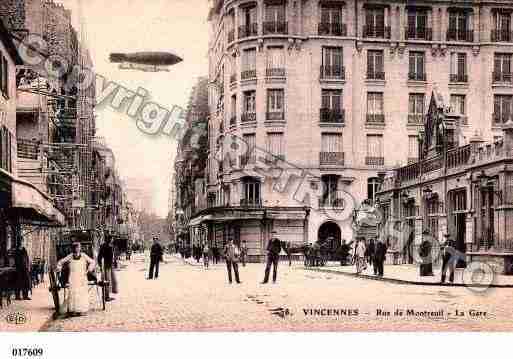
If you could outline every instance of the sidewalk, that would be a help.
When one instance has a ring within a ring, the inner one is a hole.
[[[304,267],[305,270],[324,272],[337,274],[374,280],[380,280],[398,284],[421,285],[434,285],[438,286],[442,285],[451,286],[471,286],[472,277],[469,271],[464,272],[464,269],[456,269],[455,273],[454,284],[448,283],[448,271],[445,285],[441,283],[441,267],[433,267],[434,276],[420,277],[418,265],[402,264],[404,265],[385,265],[384,270],[384,277],[376,277],[373,273],[372,266],[369,265],[365,271],[361,275],[356,274],[356,268],[354,265],[348,266],[343,266],[333,263],[329,263],[323,267]],[[491,287],[502,288],[513,288],[513,276],[508,276],[494,273]],[[480,273],[474,274],[474,284],[477,284],[476,287],[485,286],[489,281],[480,278]]]
[[[32,332],[39,331],[47,322],[51,320],[54,312],[54,305],[48,287],[48,279],[45,278],[46,282],[33,289],[33,292],[31,296],[32,300],[28,301],[20,300],[22,301],[13,300],[10,306],[6,306],[4,301],[4,307],[0,309],[0,332]],[[14,321],[18,321],[17,325]]]

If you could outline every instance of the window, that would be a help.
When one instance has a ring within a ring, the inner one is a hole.
[[[367,95],[367,122],[384,123],[383,99],[383,93],[379,92],[369,92]]]
[[[255,78],[256,76],[256,49],[252,48],[253,49],[247,49],[243,51],[242,62],[242,70],[241,79]]]
[[[285,77],[285,59],[283,47],[267,47],[267,63],[266,76],[271,77]]]
[[[384,157],[383,152],[384,154],[383,143],[383,135],[372,135],[367,135],[367,150],[366,165],[375,166],[382,166],[384,163]]]
[[[418,161],[418,146],[419,148],[418,140],[418,136],[416,135],[409,135],[408,138],[408,164],[413,163]]]
[[[451,60],[450,67],[451,65],[450,74],[450,82],[468,82],[467,69],[467,57],[466,53],[451,53]]]
[[[284,159],[284,148],[283,137],[284,139],[283,133],[268,133],[267,136],[267,152],[273,156],[275,157],[279,157],[280,159]]]
[[[409,74],[408,76],[409,80],[420,81],[426,81],[425,66],[425,53],[423,52],[410,51],[409,56]]]
[[[342,133],[321,133],[321,145],[320,164],[336,164],[343,165],[344,158],[343,154]]]
[[[450,104],[451,112],[461,115],[465,115],[466,113],[466,95],[454,94],[450,96]]]
[[[229,12],[228,21],[228,43],[230,43],[234,41],[235,39],[235,13],[233,9],[232,8]]]
[[[236,125],[237,109],[237,99],[236,95],[233,95],[231,98],[231,112],[230,125],[232,126]]]
[[[249,122],[256,121],[256,114],[255,110],[256,102],[256,91],[252,90],[254,91],[245,91],[243,95],[243,113],[241,117],[241,122]]]
[[[408,123],[415,124],[422,124],[423,122],[424,109],[425,99],[425,95],[422,93],[410,93],[409,96],[408,120]]]
[[[243,193],[244,197],[241,200],[241,205],[250,205],[257,206],[261,205],[261,184],[259,179],[252,177],[243,178]]]
[[[511,70],[512,54],[499,53],[495,53],[494,59],[494,63],[493,82],[511,82],[512,80]]]
[[[327,89],[321,91],[321,101],[320,118],[320,122],[324,122],[343,123],[344,119],[344,112],[342,108],[342,90],[325,90]]]
[[[243,136],[243,140],[245,143],[247,147],[247,152],[243,155],[241,160],[243,165],[244,165],[248,163],[255,163],[256,161],[256,153],[255,149],[256,145],[256,136],[253,132],[252,134],[244,134]]]
[[[321,78],[344,78],[343,61],[343,51],[341,47],[322,47],[322,59],[321,74]]]
[[[431,29],[427,29],[428,15],[426,10],[414,9],[408,9],[408,25],[406,31],[407,39],[420,39],[431,40]]]
[[[367,183],[367,190],[368,194],[367,198],[373,202],[371,203],[374,203],[376,198],[376,194],[379,190],[380,185],[380,181],[379,178],[378,178],[372,177],[374,178],[368,178]]]
[[[438,197],[430,200],[426,201],[426,228],[431,236],[435,239],[439,238],[438,237],[438,220],[439,204]]]
[[[472,18],[467,11],[451,11],[449,14],[449,27],[447,33],[447,41],[466,41],[473,42]]]
[[[283,117],[284,109],[284,89],[269,89],[267,92],[267,120],[284,120],[284,115]]]
[[[268,34],[277,33],[286,34],[287,30],[286,15],[285,4],[280,4],[278,5],[266,5],[265,14],[264,30],[264,34]]]
[[[384,8],[367,8],[365,11],[365,17],[364,36],[367,37],[390,38],[390,28],[385,26],[385,12]]]
[[[367,50],[367,78],[372,79],[385,80],[384,65],[384,61],[383,50]]]
[[[0,55],[0,72],[1,90],[3,95],[7,98],[9,98],[9,71],[7,59],[3,56]]]
[[[237,81],[237,77],[236,70],[237,69],[236,62],[236,58],[235,56],[231,56],[230,59],[230,69],[231,73],[230,78],[230,83],[233,83]]]
[[[511,120],[513,97],[512,95],[494,95],[494,107],[493,120],[494,124],[501,124]]]
[[[507,12],[509,13],[498,11],[493,12],[493,27],[491,35],[491,40],[501,42],[508,42],[512,40],[511,31],[511,13]]]
[[[320,9],[321,13],[321,19],[319,25],[319,35],[325,35],[346,36],[346,27],[342,23],[342,8],[339,6],[332,6],[327,4],[323,4]]]
[[[342,199],[338,199],[338,186],[339,176],[335,175],[323,175],[321,178],[323,189],[323,197],[324,198],[320,199],[319,207],[338,207],[343,204]]]
[[[239,34],[239,38],[242,38],[252,36],[256,36],[258,32],[257,15],[257,10],[256,6],[249,6],[247,7],[242,7],[240,13],[240,19]]]
[[[12,157],[11,150],[12,140],[12,136],[10,132],[7,127],[4,126],[0,128],[0,168],[8,172],[12,172]]]

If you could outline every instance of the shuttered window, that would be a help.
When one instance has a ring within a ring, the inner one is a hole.
[[[409,72],[410,74],[414,74],[416,79],[420,78],[425,72],[425,54],[422,52],[411,51],[409,54]]]
[[[284,90],[282,89],[271,89],[267,91],[267,111],[270,112],[283,112],[284,110]]]
[[[265,21],[270,22],[285,22],[285,7],[284,3],[279,5],[267,5],[266,8],[266,17]]]
[[[418,157],[418,136],[414,135],[410,135],[409,137],[408,135],[408,158],[411,159],[417,159]]]
[[[380,158],[384,157],[383,152],[384,154],[383,143],[383,136],[381,135],[367,135],[367,156],[369,157]]]
[[[338,153],[343,152],[342,141],[342,134],[338,133],[323,133],[321,136],[321,152],[323,152]]]
[[[464,76],[467,75],[467,58],[466,53],[451,53],[451,68],[450,70],[452,75]]]
[[[510,54],[496,53],[494,59],[494,72],[499,73],[506,74],[510,74],[511,72],[511,64],[512,54]]]
[[[284,152],[283,133],[268,133],[267,136],[267,151],[271,154],[275,156],[277,156],[283,159],[284,157]]]
[[[383,50],[368,50],[367,53],[367,72],[369,76],[370,74],[370,78],[374,78],[376,77],[371,75],[375,74],[378,74],[384,72]]]
[[[424,114],[424,110],[425,96],[423,93],[413,93],[409,94],[409,108],[408,113],[412,115],[422,115]]]
[[[12,140],[12,136],[8,128],[4,126],[0,128],[0,168],[8,172],[12,172],[12,157],[11,150]]]
[[[465,95],[461,95],[457,94],[459,95],[451,95],[450,98],[450,102],[451,112],[462,115],[465,115],[466,111],[466,97]]]
[[[243,51],[242,62],[242,70],[244,71],[248,71],[255,70],[256,68],[256,49],[247,49]]]
[[[378,114],[383,114],[383,93],[373,92],[369,92],[367,96],[367,114],[373,115]]]
[[[285,55],[283,47],[279,46],[281,47],[268,47],[267,52],[267,68],[270,69],[284,69],[285,67]]]
[[[493,119],[495,124],[500,124],[508,121],[511,117],[512,112],[513,96],[511,95],[494,95],[494,110]]]
[[[244,92],[244,112],[247,113],[255,113],[255,108],[256,92],[254,91],[248,91]]]
[[[256,135],[254,134],[243,134],[243,139],[247,147],[247,151],[246,154],[242,154],[246,157],[247,163],[255,163],[256,159],[256,153],[255,149],[256,143]]]
[[[342,90],[322,90],[322,108],[324,109],[339,110],[343,107],[342,104]]]

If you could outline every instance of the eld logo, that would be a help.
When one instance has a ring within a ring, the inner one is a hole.
[[[15,313],[11,313],[6,316],[6,321],[8,324],[21,325],[27,323],[27,317],[24,313],[18,312],[13,312]]]

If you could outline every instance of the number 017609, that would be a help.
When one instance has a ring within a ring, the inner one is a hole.
[[[12,353],[11,351],[12,358],[28,358],[32,357],[39,358],[43,356],[44,352],[43,348],[12,348]]]

